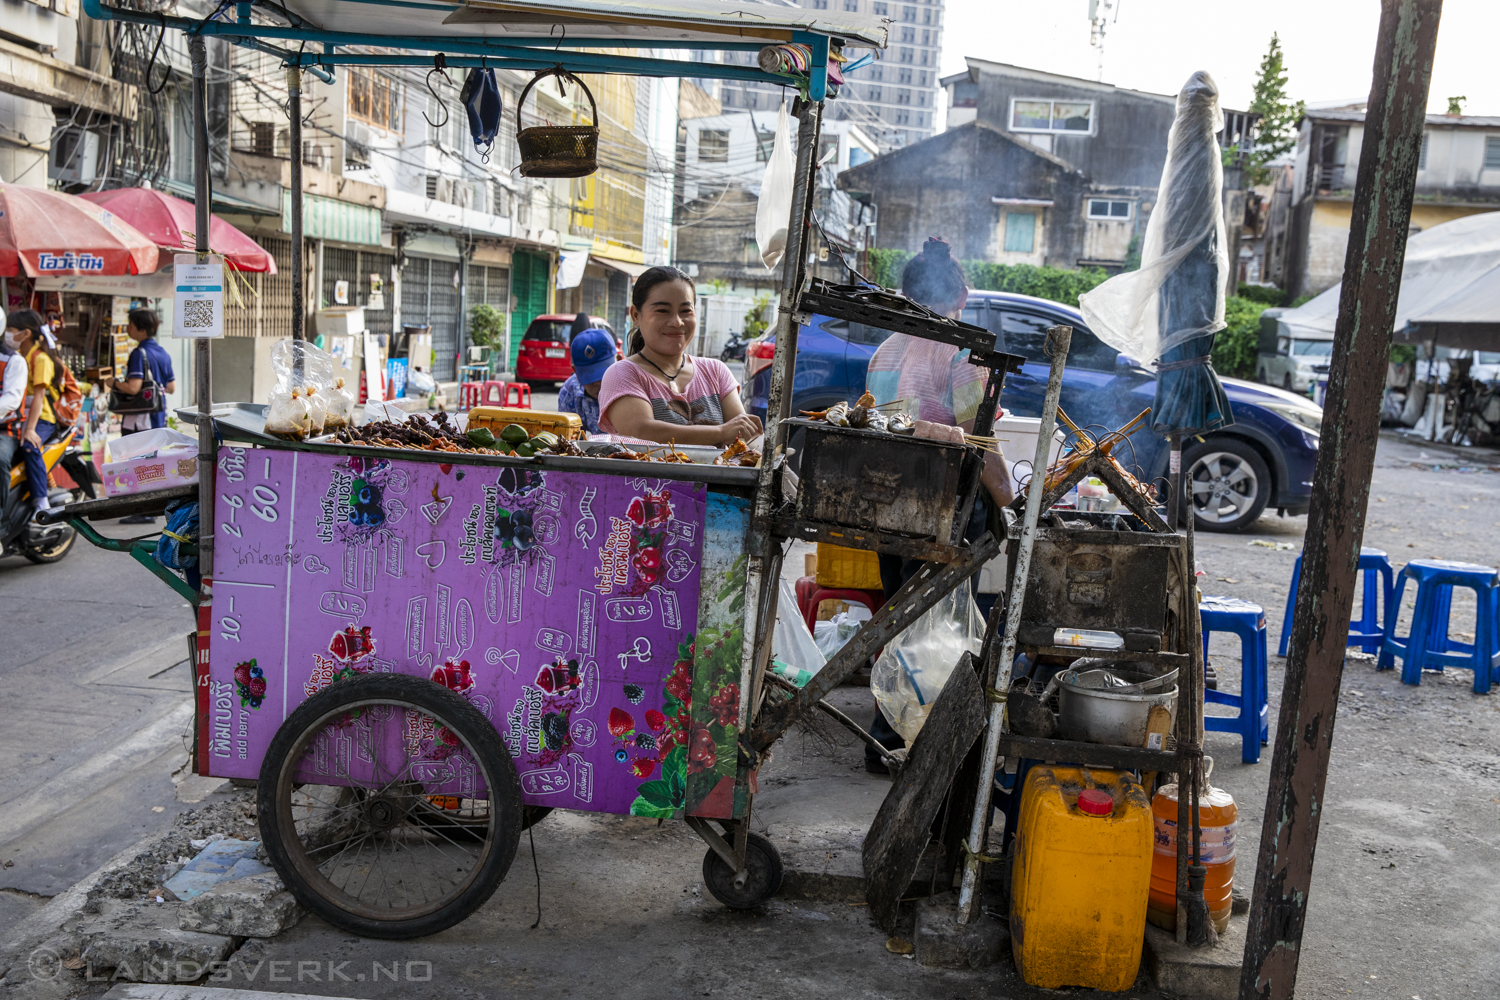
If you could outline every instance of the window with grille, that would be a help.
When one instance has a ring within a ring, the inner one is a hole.
[[[425,197],[430,200],[435,200],[438,198],[439,186],[439,176],[434,174],[428,174],[425,178]]]
[[[401,128],[402,94],[399,80],[382,71],[350,67],[348,78],[348,109],[351,116],[372,125],[393,132],[399,132]]]
[[[913,50],[910,48],[903,47],[899,49],[899,61],[905,63],[909,63],[913,62]]]
[[[729,130],[701,129],[699,133],[698,162],[728,163],[729,150]]]
[[[1500,169],[1500,136],[1487,136],[1485,143],[1484,169]]]
[[[909,22],[915,22],[916,18],[916,8],[909,6],[903,6],[901,14],[901,20]]]
[[[878,16],[888,16],[888,4],[883,2],[873,2],[873,13]]]
[[[828,0],[812,0],[812,8],[817,9],[824,10],[828,9]]]
[[[848,12],[858,12],[859,8],[859,0],[844,0],[844,10]]]
[[[1430,134],[1424,132],[1420,148],[1418,170],[1423,170],[1427,169],[1427,160]]]
[[[512,216],[511,199],[511,192],[497,180],[491,179],[491,214],[502,217],[508,217]]]
[[[915,28],[903,27],[900,33],[900,41],[907,43],[915,43]]]

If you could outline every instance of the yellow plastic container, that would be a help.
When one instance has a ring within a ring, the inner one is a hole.
[[[816,582],[822,587],[845,589],[882,590],[877,552],[846,548],[818,542]]]
[[[533,436],[542,431],[549,431],[565,439],[578,439],[584,434],[581,419],[577,414],[504,407],[476,406],[468,411],[468,428],[485,427],[497,435],[508,424],[517,424],[523,427]]]
[[[1199,857],[1207,870],[1204,891],[1211,921],[1218,932],[1226,932],[1232,910],[1232,894],[1236,852],[1237,807],[1231,794],[1224,790],[1210,786],[1208,793],[1199,797]],[[1166,930],[1175,931],[1177,914],[1176,905],[1178,785],[1174,783],[1159,788],[1152,802],[1155,827],[1154,852],[1148,920]]]
[[[1151,804],[1145,790],[1128,774],[1114,771],[1037,765],[1027,775],[1020,808],[1012,882],[1010,928],[1013,956],[1026,984],[1042,988],[1085,987],[1118,992],[1132,988],[1136,980],[1142,951],[1151,871],[1153,834]]]

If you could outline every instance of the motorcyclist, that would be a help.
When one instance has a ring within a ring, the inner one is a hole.
[[[7,347],[26,359],[27,370],[25,420],[13,419],[10,425],[19,438],[33,508],[37,513],[48,509],[48,476],[42,452],[45,443],[56,430],[56,417],[52,405],[60,396],[63,380],[60,360],[56,355],[50,333],[43,325],[41,316],[34,309],[14,310],[7,316],[4,340]]]
[[[8,499],[10,474],[20,442],[18,437],[8,432],[26,395],[29,371],[25,357],[15,352],[10,345],[9,330],[0,346],[0,366],[4,367],[0,374],[0,510],[4,510]]]

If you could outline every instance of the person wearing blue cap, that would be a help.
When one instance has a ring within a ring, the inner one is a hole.
[[[571,357],[574,373],[561,386],[558,393],[558,408],[560,412],[574,412],[581,418],[584,430],[588,433],[599,433],[600,406],[599,393],[605,371],[616,361],[617,347],[615,340],[607,331],[597,328],[588,328],[577,334],[571,343]]]

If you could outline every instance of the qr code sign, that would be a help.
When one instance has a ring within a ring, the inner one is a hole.
[[[191,300],[183,303],[184,311],[184,326],[188,329],[207,329],[214,327],[214,312],[215,302],[211,300]]]

